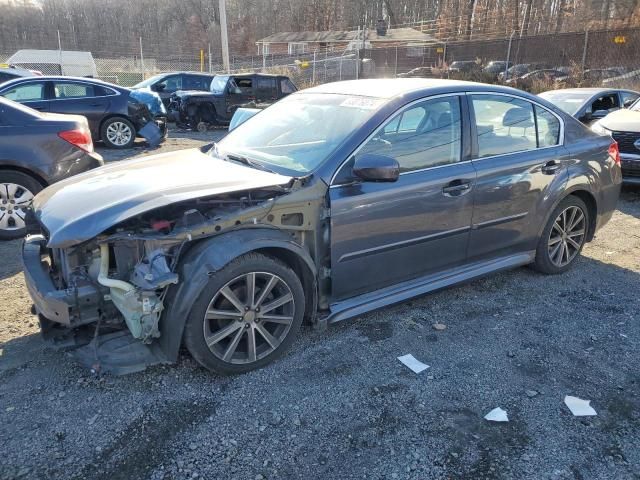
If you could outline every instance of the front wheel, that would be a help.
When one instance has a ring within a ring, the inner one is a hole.
[[[247,372],[264,366],[281,356],[294,340],[304,317],[305,297],[301,281],[292,269],[277,259],[256,253],[250,253],[237,258],[213,276],[193,306],[185,327],[184,343],[196,361],[211,371],[223,374],[234,374]]]
[[[136,135],[135,128],[131,122],[125,118],[121,117],[114,117],[105,121],[101,128],[101,139],[107,147],[120,149],[129,148],[134,144]]]
[[[551,274],[561,273],[569,269],[579,255],[586,241],[589,225],[589,211],[585,203],[577,197],[569,196],[562,201],[553,212],[542,234],[537,247],[534,268],[544,273]]]

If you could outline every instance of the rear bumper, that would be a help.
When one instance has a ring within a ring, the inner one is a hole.
[[[58,289],[55,285],[50,274],[51,267],[44,237],[40,235],[32,235],[25,239],[22,246],[22,254],[23,270],[28,291],[33,301],[36,312],[41,318],[69,327],[73,327],[97,321],[99,317],[100,294],[91,284],[65,289]]]
[[[631,154],[625,153],[621,153],[621,163],[623,179],[623,184],[636,185],[640,185],[640,155]]]

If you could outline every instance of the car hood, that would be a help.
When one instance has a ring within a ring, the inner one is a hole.
[[[191,149],[132,160],[118,162],[75,176],[52,185],[38,194],[33,201],[33,210],[37,219],[46,230],[49,236],[48,247],[53,248],[65,248],[93,238],[113,226],[127,219],[163,206],[187,200],[234,192],[288,184],[293,178],[210,157],[197,149]]]
[[[640,132],[640,112],[626,109],[621,109],[611,113],[599,121],[600,125],[609,130],[615,131],[636,132]]]

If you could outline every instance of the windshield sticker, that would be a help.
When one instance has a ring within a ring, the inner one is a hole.
[[[383,102],[381,99],[368,97],[349,97],[340,104],[340,106],[353,108],[357,108],[371,110],[375,109],[380,106]]]

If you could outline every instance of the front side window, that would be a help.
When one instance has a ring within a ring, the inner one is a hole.
[[[620,108],[619,100],[617,94],[614,93],[601,96],[592,102],[591,107],[591,112],[602,111],[608,111]]]
[[[235,93],[245,95],[251,95],[253,92],[253,80],[250,78],[234,78],[230,80],[231,89],[231,93]]]
[[[175,75],[166,78],[160,83],[165,85],[164,92],[174,92],[182,89],[182,75]]]
[[[373,137],[365,143],[356,156],[372,153],[390,156],[398,161],[401,172],[406,172],[455,163],[461,161],[461,123],[460,102],[458,97],[449,97],[423,101],[408,108],[395,116]]]
[[[478,154],[479,158],[536,149],[536,134],[533,105],[529,102],[513,97],[494,95],[471,95],[477,132]]]
[[[19,102],[36,101],[40,101],[45,99],[45,86],[44,82],[40,82],[36,83],[31,83],[17,86],[6,91],[1,95],[8,99]]]
[[[623,105],[624,107],[628,107],[632,105],[638,98],[638,95],[632,92],[621,92],[622,99]]]
[[[93,97],[96,96],[93,86],[88,84],[70,83],[56,82],[54,85],[54,94],[56,99],[79,98]]]

